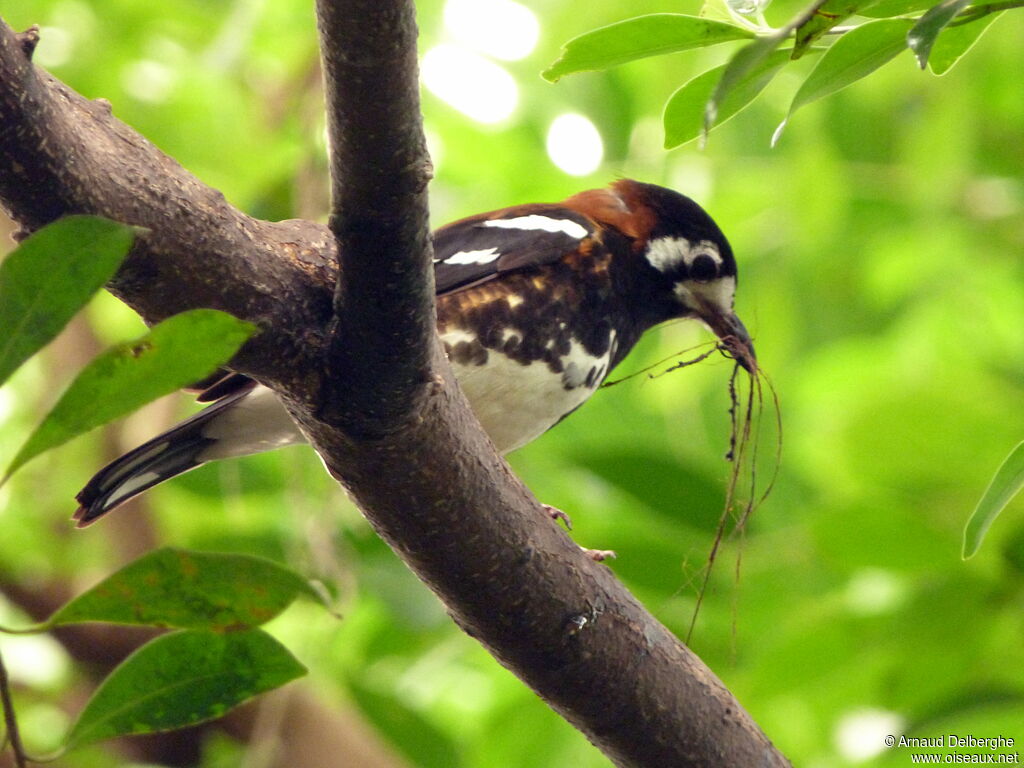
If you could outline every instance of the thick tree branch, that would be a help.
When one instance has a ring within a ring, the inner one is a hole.
[[[259,323],[265,331],[242,351],[232,366],[276,387],[335,476],[350,490],[373,525],[447,605],[454,619],[621,766],[778,766],[786,764],[730,693],[697,658],[642,608],[605,567],[588,560],[546,514],[498,456],[472,417],[428,325],[432,307],[425,237],[423,151],[414,107],[412,4],[322,4],[321,27],[327,46],[351,46],[326,56],[335,149],[335,228],[344,245],[344,276],[334,302],[337,252],[330,231],[309,222],[264,223],[245,216],[112,116],[106,106],[85,100],[29,62],[30,46],[0,22],[0,200],[28,231],[68,212],[98,213],[149,228],[111,288],[150,321],[199,305],[218,308]],[[375,82],[397,89],[370,125],[344,115],[373,107]],[[346,91],[333,79],[365,68],[365,80]],[[388,35],[388,7],[395,10],[396,38]],[[359,38],[337,36],[346,23]],[[343,341],[361,353],[346,354]]]
[[[104,100],[88,101],[31,63],[29,56],[37,32],[14,35],[5,25],[0,40],[0,156],[0,197],[11,216],[28,232],[72,211],[93,213],[149,228],[110,289],[151,323],[187,308],[215,307],[254,321],[267,331],[250,343],[235,362],[237,367],[299,391],[298,372],[311,367],[304,349],[319,351],[315,338],[332,311],[322,286],[336,277],[334,240],[326,227],[302,220],[273,223],[254,220],[228,204],[221,193],[203,184],[112,115],[110,104]],[[288,325],[280,325],[284,313],[291,317]]]
[[[331,154],[332,202],[330,226],[340,245],[341,270],[335,293],[336,326],[330,342],[327,413],[339,419],[350,432],[371,435],[393,429],[412,413],[428,379],[435,325],[426,184],[431,174],[420,118],[415,8],[408,0],[317,0],[317,11],[323,63]],[[351,375],[360,369],[373,372],[368,381]]]

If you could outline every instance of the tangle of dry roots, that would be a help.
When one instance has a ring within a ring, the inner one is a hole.
[[[777,477],[781,460],[782,440],[781,410],[777,393],[769,377],[740,342],[732,337],[724,337],[709,349],[691,358],[682,360],[656,373],[650,372],[673,359],[701,348],[704,344],[688,348],[616,380],[605,382],[602,387],[614,386],[644,374],[652,379],[701,362],[718,352],[735,362],[728,384],[730,403],[729,411],[731,424],[729,446],[724,458],[732,464],[722,511],[711,548],[703,568],[703,575],[697,591],[697,599],[686,638],[688,644],[693,633],[714,565],[731,520],[735,521],[729,535],[743,537],[750,518],[771,493]],[[757,467],[762,425],[766,402],[766,388],[768,401],[775,415],[776,446],[772,471],[764,488],[759,491]],[[740,391],[740,372],[745,370],[744,363],[754,369],[748,373],[749,386],[743,395]],[[744,502],[736,509],[742,477],[749,471]],[[741,553],[737,555],[736,577],[739,581]]]

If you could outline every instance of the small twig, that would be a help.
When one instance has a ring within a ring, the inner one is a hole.
[[[641,369],[633,373],[624,376],[613,381],[607,381],[602,384],[601,388],[611,387],[629,380],[641,375],[659,367],[670,360],[680,355],[688,353],[705,345],[699,344],[671,355]],[[708,357],[721,347],[717,346],[695,358],[675,364],[670,368],[658,374],[651,374],[648,378],[655,378],[668,372],[700,362]]]
[[[1000,2],[971,6],[961,11],[947,26],[952,27],[964,25],[972,22],[991,14],[1006,10],[1024,7],[1024,0],[1005,0],[1004,2]],[[833,27],[826,31],[824,35],[839,35],[846,34],[862,25],[846,25]],[[893,18],[905,18],[912,21],[919,21],[922,16],[897,16]]]
[[[0,655],[0,701],[2,705],[7,734],[17,768],[26,768],[28,760],[22,743],[10,692],[10,683],[6,668],[3,661],[2,655]]]
[[[725,458],[733,464],[722,512],[715,533],[713,544],[708,557],[686,639],[688,644],[693,633],[710,577],[736,501],[736,492],[745,466],[749,463],[750,473],[747,497],[736,517],[730,536],[740,535],[740,552],[737,556],[735,577],[738,584],[741,565],[742,542],[748,521],[770,494],[777,480],[781,463],[782,437],[781,410],[777,394],[770,380],[760,367],[751,378],[750,388],[746,395],[746,407],[740,412],[740,396],[737,390],[737,382],[740,366],[737,362],[729,381],[730,415],[731,426],[729,449]],[[774,409],[777,434],[774,469],[765,488],[759,496],[757,467],[761,436],[761,416],[765,405],[762,378],[768,387]]]
[[[46,631],[50,628],[49,622],[42,622],[40,623],[32,624],[25,627],[15,628],[4,626],[0,626],[0,634],[15,635],[31,635]]]
[[[704,575],[698,594],[685,642],[689,644],[693,634],[703,601],[728,521],[730,510],[734,501],[749,425],[741,425],[737,416],[738,397],[736,390],[736,380],[741,366],[736,362],[729,381],[730,405],[729,411],[732,424],[730,439],[730,449],[726,457],[733,465],[722,513],[716,528],[713,544],[706,563]]]
[[[1015,8],[1024,7],[1024,0],[1008,0],[1005,2],[1000,2],[974,6],[965,9],[959,14],[947,26],[951,27],[964,25],[972,22],[991,14]]]
[[[650,379],[657,378],[673,371],[696,364],[708,358],[717,351],[726,351],[722,345],[716,345],[715,347],[693,359],[678,362],[669,368],[656,374],[648,374]]]
[[[760,506],[768,497],[773,490],[779,475],[781,466],[783,441],[783,429],[781,413],[781,407],[777,391],[768,376],[759,371],[768,386],[775,415],[776,439],[775,466],[769,481],[757,502],[755,506]],[[760,381],[758,385],[760,391]]]

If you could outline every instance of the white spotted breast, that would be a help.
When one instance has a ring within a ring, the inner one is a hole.
[[[508,356],[499,350],[479,348],[472,335],[462,329],[454,329],[441,334],[454,372],[477,418],[501,453],[511,452],[537,438],[586,401],[597,389],[608,373],[615,346],[611,343],[603,355],[593,356],[576,340],[569,341],[569,351],[559,357],[556,367],[538,359],[527,363]],[[516,343],[514,330],[505,329],[504,334],[507,341]]]

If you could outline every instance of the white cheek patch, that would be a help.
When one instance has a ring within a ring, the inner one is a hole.
[[[731,312],[734,304],[736,282],[734,277],[730,276],[707,282],[686,281],[675,285],[675,292],[681,303],[688,308],[699,313],[702,304],[713,306],[724,312]]]
[[[499,258],[500,254],[495,246],[488,249],[468,251],[460,251],[444,259],[442,263],[450,265],[462,265],[485,264],[489,263]]]
[[[646,253],[646,258],[653,267],[663,273],[676,269],[681,263],[685,261],[691,250],[691,244],[687,239],[680,237],[664,237],[651,240]]]
[[[711,258],[719,267],[723,261],[716,245],[712,241],[702,240],[694,243],[682,237],[662,237],[651,241],[645,254],[648,261],[654,268],[664,273],[676,270],[682,263],[689,267],[698,256],[705,255]]]
[[[525,230],[534,230],[555,233],[560,232],[576,239],[582,239],[588,235],[587,229],[578,223],[568,219],[558,219],[540,215],[530,215],[507,219],[494,219],[483,222],[483,226]]]

